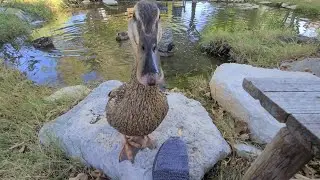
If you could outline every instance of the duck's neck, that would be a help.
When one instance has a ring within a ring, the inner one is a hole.
[[[154,86],[147,86],[140,83],[137,78],[136,73],[136,65],[133,65],[132,71],[131,74],[130,82],[129,82],[131,89],[133,89],[138,92],[140,93],[138,94],[149,96],[157,93],[161,90],[160,89],[158,85]]]

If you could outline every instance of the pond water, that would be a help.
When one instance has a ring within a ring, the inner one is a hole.
[[[53,21],[41,28],[34,30],[33,34],[33,38],[44,36],[52,36],[55,47],[55,50],[37,50],[30,46],[23,45],[18,50],[8,44],[3,47],[2,52],[0,56],[4,57],[8,65],[15,67],[26,74],[28,78],[38,84],[54,86],[63,86],[115,79],[123,81],[127,81],[130,75],[131,64],[134,60],[129,41],[118,43],[115,39],[117,31],[127,31],[127,22],[126,9],[132,7],[133,4],[121,4],[116,7],[112,7],[101,5],[94,5],[67,13],[62,13],[58,15],[57,19]],[[292,27],[300,34],[308,36],[317,36],[318,23],[302,18],[289,11],[283,10],[277,10],[262,6],[258,9],[249,10],[231,7],[230,5],[212,3],[210,2],[200,2],[193,4],[187,1],[185,7],[181,7],[182,2],[162,2],[162,5],[166,7],[167,11],[163,12],[161,18],[164,26],[173,30],[174,42],[176,50],[174,57],[165,58],[161,58],[166,80],[168,87],[186,88],[191,80],[199,77],[208,78],[211,73],[220,62],[216,59],[206,56],[199,51],[198,44],[201,37],[200,34],[205,28],[208,23],[213,24],[219,29],[225,30],[232,29],[234,23],[241,21],[246,22],[246,26],[254,26],[258,17],[274,14],[279,18],[283,19],[283,23]]]

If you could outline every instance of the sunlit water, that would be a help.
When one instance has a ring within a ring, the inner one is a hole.
[[[38,84],[56,86],[63,86],[115,79],[123,81],[127,81],[129,77],[132,64],[134,60],[129,41],[119,43],[115,41],[116,33],[120,31],[126,31],[128,21],[125,12],[127,7],[133,7],[132,3],[115,7],[111,7],[100,5],[89,7],[66,14],[62,14],[54,21],[41,28],[34,31],[33,37],[52,36],[55,46],[55,50],[37,50],[30,46],[23,46],[16,50],[10,45],[5,45],[0,56],[5,57],[7,65],[15,67],[26,74],[28,78]],[[200,77],[207,78],[219,62],[215,59],[207,56],[201,53],[198,48],[198,43],[200,39],[200,34],[204,29],[208,23],[212,23],[222,30],[232,28],[232,22],[237,21],[246,21],[248,25],[254,26],[256,17],[265,15],[265,12],[281,11],[285,24],[290,25],[297,30],[298,33],[309,36],[317,36],[318,23],[296,17],[292,12],[281,10],[271,10],[265,7],[254,10],[243,10],[237,9],[233,11],[226,11],[226,6],[222,4],[216,4],[208,2],[199,2],[195,4],[187,1],[185,7],[179,6],[183,3],[161,2],[168,11],[163,11],[161,17],[164,27],[173,29],[174,43],[176,46],[176,51],[173,57],[161,59],[168,87],[176,87],[183,88],[187,87],[190,79]]]

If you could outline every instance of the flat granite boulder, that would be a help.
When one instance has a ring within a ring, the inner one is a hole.
[[[145,149],[139,152],[136,157],[134,164],[128,161],[118,162],[118,158],[122,145],[122,135],[109,125],[105,116],[105,109],[108,99],[107,94],[113,89],[121,85],[120,81],[107,81],[95,89],[83,100],[77,105],[65,114],[48,123],[40,130],[39,137],[42,144],[46,145],[57,142],[65,151],[70,156],[79,158],[84,162],[96,168],[101,170],[112,179],[129,180],[152,180],[152,167],[155,156],[161,144],[167,140],[170,136],[178,136],[180,133],[182,138],[187,144],[191,179],[195,179],[200,180],[208,170],[212,168],[216,162],[225,157],[230,153],[230,147],[224,139],[218,129],[216,128],[204,107],[197,101],[187,98],[183,95],[178,93],[172,93],[168,94],[169,111],[166,117],[159,127],[150,135],[157,138],[157,148],[153,150]]]
[[[242,86],[243,79],[247,77],[261,78],[265,77],[284,78],[286,77],[295,78],[317,79],[317,77],[309,73],[299,72],[288,72],[275,69],[270,69],[258,68],[248,65],[231,63],[221,64],[216,70],[210,82],[210,86],[212,97],[227,111],[231,113],[233,117],[248,124],[251,134],[250,133],[251,138],[258,142],[263,144],[271,142],[272,139],[284,124],[279,122],[263,108],[258,100],[256,100],[245,91]]]

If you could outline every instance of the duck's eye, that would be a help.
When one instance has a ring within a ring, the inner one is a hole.
[[[145,48],[143,44],[141,47],[144,52]]]

